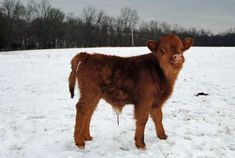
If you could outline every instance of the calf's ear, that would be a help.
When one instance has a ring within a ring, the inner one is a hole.
[[[158,45],[156,41],[152,40],[148,40],[146,43],[147,47],[153,52],[156,52],[157,51],[157,47]]]
[[[183,51],[184,51],[190,48],[193,44],[194,40],[191,38],[185,38],[183,41],[183,48],[184,46]]]

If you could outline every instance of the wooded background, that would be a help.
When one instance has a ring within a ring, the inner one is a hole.
[[[153,21],[148,22],[140,21],[138,14],[134,9],[127,7],[120,10],[120,15],[117,17],[108,16],[103,10],[98,10],[95,8],[85,8],[81,11],[81,15],[76,16],[72,13],[66,14],[59,9],[52,6],[48,1],[44,0],[37,2],[30,0],[24,5],[18,0],[4,0],[0,5],[0,51],[34,49],[59,48],[86,47],[115,46],[144,46],[147,39],[153,39],[157,40],[162,34],[174,33],[178,35],[182,38],[187,37],[192,37],[195,41],[195,46],[235,46],[235,28],[230,28],[223,33],[214,34],[209,31],[196,28],[185,28],[176,24],[169,24],[165,22]]]

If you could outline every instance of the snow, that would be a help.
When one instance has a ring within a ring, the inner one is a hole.
[[[0,52],[0,158],[37,158],[43,157],[52,158],[74,158],[81,157],[88,158],[111,157],[116,158],[120,157],[131,158],[135,157],[148,158],[152,157],[167,158],[235,158],[235,60],[235,48],[216,47],[212,48],[194,47],[185,53],[186,61],[176,83],[173,95],[167,102],[164,107],[164,118],[163,122],[168,138],[167,140],[159,140],[156,136],[154,126],[151,119],[148,121],[145,132],[145,141],[147,148],[144,152],[137,150],[134,144],[134,140],[135,122],[133,118],[133,105],[127,105],[120,116],[120,122],[119,126],[117,125],[116,114],[110,105],[103,100],[101,100],[93,116],[91,124],[91,132],[94,138],[92,142],[86,142],[86,150],[80,150],[74,145],[73,134],[75,115],[75,105],[78,99],[79,93],[76,89],[76,99],[70,99],[67,79],[70,72],[70,60],[77,52],[86,51],[91,53],[95,52],[125,56],[131,56],[150,52],[145,47],[113,48],[105,47],[103,48],[65,49],[37,50],[29,51]],[[208,93],[208,96],[194,96],[200,92]]]

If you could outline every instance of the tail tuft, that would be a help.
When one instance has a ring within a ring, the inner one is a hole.
[[[72,98],[74,97],[74,88],[70,88],[71,99]]]

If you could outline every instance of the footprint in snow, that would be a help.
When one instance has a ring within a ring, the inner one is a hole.
[[[18,145],[13,145],[8,148],[12,151],[16,150],[14,151],[19,151],[23,149],[24,148]]]
[[[67,114],[65,115],[64,116],[64,117],[70,119],[75,117],[75,115],[73,114]]]
[[[26,119],[27,120],[42,119],[46,117],[42,115],[40,115],[36,116],[36,115],[32,116],[27,116]]]

